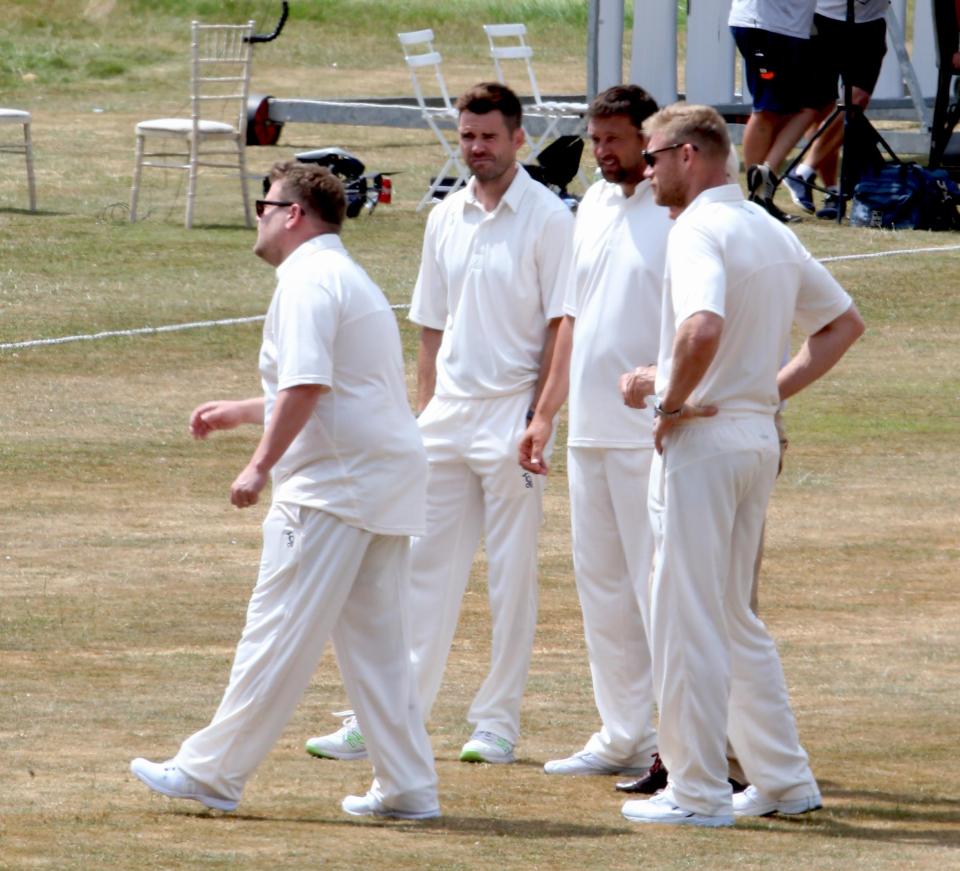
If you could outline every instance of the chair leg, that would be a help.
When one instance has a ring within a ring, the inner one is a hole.
[[[248,186],[246,174],[245,153],[245,144],[239,136],[236,141],[238,152],[238,161],[244,212],[245,222],[247,227],[254,227],[250,209],[250,202]]]
[[[36,191],[30,123],[29,121],[24,124],[24,133],[26,166],[28,189],[29,207],[31,212],[37,211]]]
[[[137,219],[137,207],[140,184],[141,180],[144,145],[144,137],[139,134],[136,136],[135,155],[135,167],[133,177],[131,192],[130,212],[129,219],[131,223],[135,223]]]
[[[189,174],[185,221],[185,228],[190,229],[192,228],[198,169],[199,136],[190,136]]]
[[[424,113],[424,119],[437,138],[446,156],[445,162],[432,183],[418,205],[415,211],[419,211],[425,206],[432,201],[437,189],[443,184],[443,179],[452,167],[456,170],[457,179],[447,194],[454,192],[468,181],[470,174],[462,162],[457,146],[452,146],[431,115]]]

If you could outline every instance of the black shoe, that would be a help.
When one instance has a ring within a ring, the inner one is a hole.
[[[653,764],[645,776],[635,780],[616,782],[615,787],[618,791],[630,793],[638,793],[652,795],[667,786],[668,772],[662,763],[659,754],[655,754]]]
[[[816,212],[816,217],[820,219],[837,221],[841,204],[841,198],[838,192],[831,192],[825,199],[822,208]]]
[[[748,197],[751,201],[760,202],[766,200],[772,200],[778,183],[777,177],[766,164],[757,164],[747,167],[746,178],[748,190]]]
[[[795,223],[802,221],[801,216],[792,215],[785,212],[777,206],[772,199],[754,199],[755,202],[774,218],[784,224]]]
[[[787,214],[774,203],[774,194],[779,181],[776,176],[766,164],[748,166],[746,175],[749,200],[758,204],[773,217],[782,223],[792,223],[802,221],[800,217]]]

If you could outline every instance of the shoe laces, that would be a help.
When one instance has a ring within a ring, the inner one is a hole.
[[[495,733],[485,730],[473,732],[472,739],[477,739],[487,744],[507,752],[512,748],[512,744],[508,741]]]
[[[653,753],[653,762],[648,771],[647,776],[659,773],[662,768],[664,767],[659,753]]]

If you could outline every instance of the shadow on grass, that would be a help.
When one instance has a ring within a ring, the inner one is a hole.
[[[0,214],[11,215],[20,215],[32,217],[63,217],[71,215],[73,213],[46,209],[39,209],[32,211],[26,208],[6,207],[0,207]]]
[[[952,816],[952,820],[960,825],[960,798],[951,798],[927,796],[922,796],[911,801],[906,800],[903,794],[864,790],[849,790],[835,786],[830,782],[821,780],[820,784],[823,795],[833,799],[854,801],[883,802],[893,804],[898,807],[889,811],[892,815],[902,813],[912,805],[939,806],[957,809]]]
[[[476,816],[443,815],[437,819],[416,821],[375,818],[357,818],[346,816],[334,818],[318,817],[286,817],[282,815],[270,815],[223,813],[203,809],[191,810],[172,810],[174,816],[205,818],[213,822],[239,822],[325,826],[364,826],[422,833],[453,833],[488,836],[492,835],[526,839],[577,838],[600,838],[622,835],[631,830],[627,824],[606,826],[586,825],[565,821],[537,819],[512,819]]]
[[[940,797],[920,797],[911,799],[901,794],[864,790],[845,790],[821,781],[820,785],[825,801],[824,810],[796,817],[774,816],[767,819],[741,819],[736,822],[739,829],[795,834],[807,828],[810,834],[846,840],[928,845],[960,850],[960,800]]]

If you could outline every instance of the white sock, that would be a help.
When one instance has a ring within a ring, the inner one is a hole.
[[[815,176],[816,172],[815,168],[803,163],[801,163],[794,171],[796,175],[803,179],[804,181],[808,181]]]

